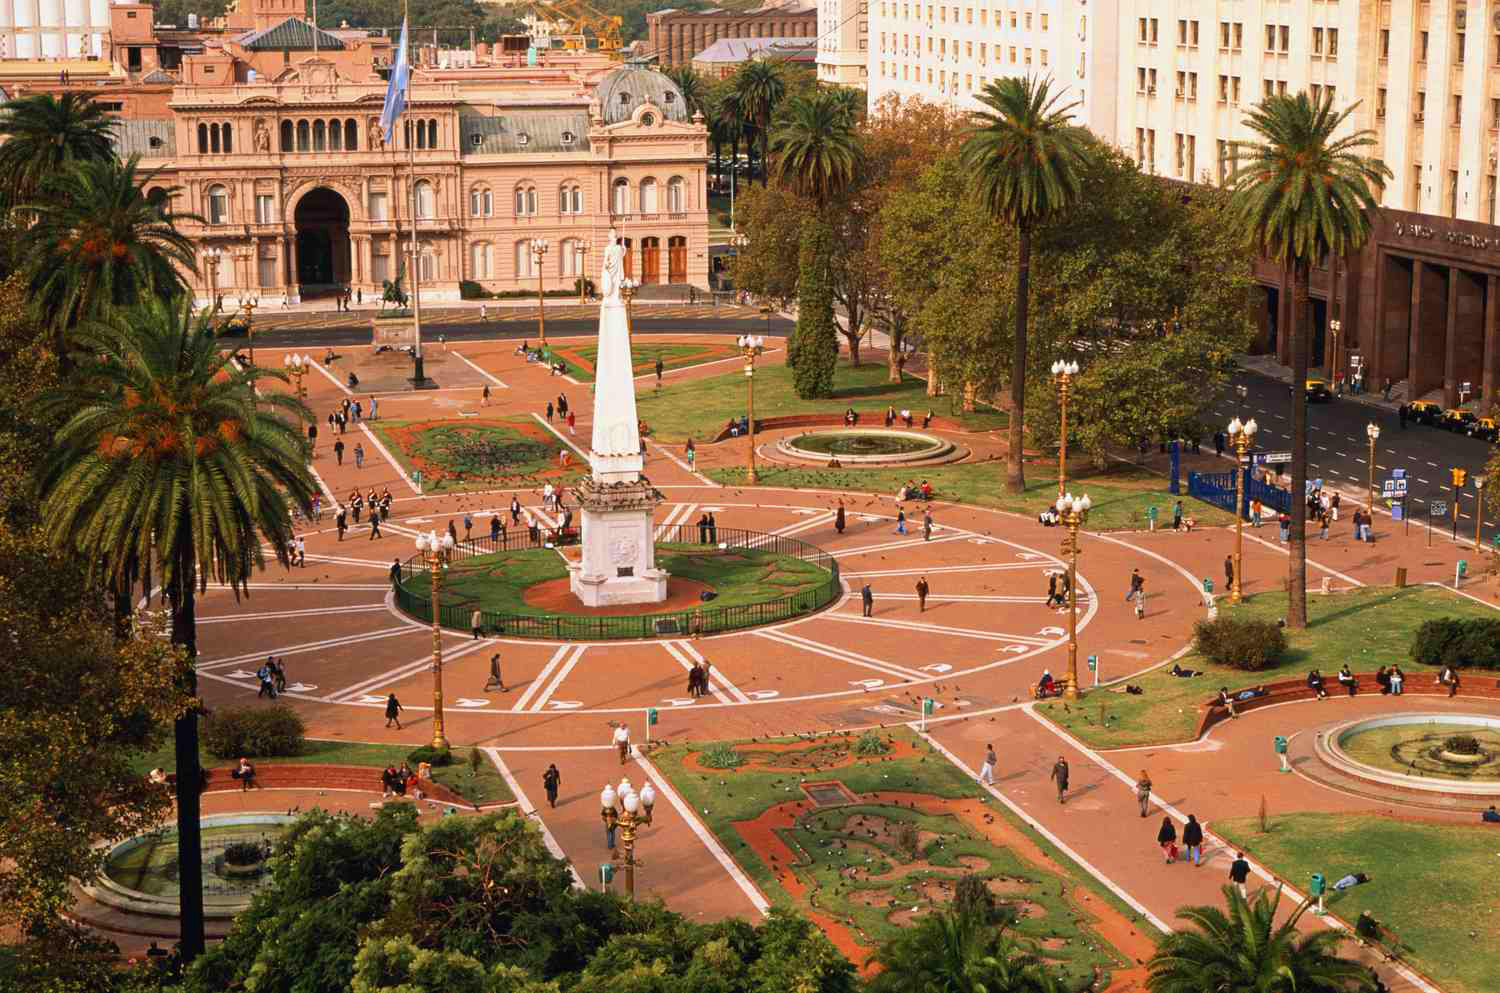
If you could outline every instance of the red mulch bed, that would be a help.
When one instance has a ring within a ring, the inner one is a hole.
[[[596,617],[605,616],[636,616],[685,610],[700,606],[713,606],[712,602],[705,604],[700,598],[700,593],[713,589],[706,584],[673,576],[668,578],[668,598],[661,603],[623,604],[592,608],[582,605],[571,591],[569,576],[536,584],[526,589],[521,596],[527,606],[545,610],[551,613]]]

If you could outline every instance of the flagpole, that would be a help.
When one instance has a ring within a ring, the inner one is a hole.
[[[415,343],[414,348],[414,366],[412,384],[415,389],[423,389],[427,383],[424,371],[424,361],[422,347],[419,262],[417,233],[418,221],[414,144],[411,125],[409,120],[401,133],[406,140],[408,155],[411,232],[410,247],[410,265]],[[403,12],[404,24],[409,24],[409,0],[405,0]],[[406,56],[409,65],[409,41]],[[410,90],[410,78],[408,74],[407,89]],[[403,29],[403,41],[406,41],[406,31]]]

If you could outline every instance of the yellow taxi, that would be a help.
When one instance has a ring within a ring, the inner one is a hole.
[[[1477,415],[1471,411],[1457,408],[1443,411],[1438,426],[1453,432],[1467,434],[1471,426],[1477,422]]]
[[[1420,401],[1411,403],[1408,407],[1408,419],[1423,424],[1435,424],[1441,416],[1442,410],[1437,404]]]
[[[1319,379],[1307,379],[1305,384],[1306,398],[1308,402],[1325,402],[1333,399],[1333,395],[1326,381]]]
[[[1500,441],[1500,430],[1495,419],[1490,417],[1480,417],[1468,428],[1468,434],[1473,437],[1492,442]]]

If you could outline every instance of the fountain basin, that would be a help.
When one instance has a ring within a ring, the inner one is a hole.
[[[1500,717],[1480,714],[1448,713],[1409,713],[1362,719],[1337,725],[1316,737],[1315,753],[1321,761],[1344,774],[1402,789],[1467,797],[1500,800]],[[1443,746],[1448,738],[1459,733],[1476,737],[1482,750],[1478,755],[1455,752]]]
[[[941,460],[955,452],[957,446],[943,438],[920,432],[903,430],[850,428],[838,430],[811,431],[784,437],[777,442],[776,449],[780,454],[799,460],[824,464],[836,457],[842,463],[852,465],[893,465]]]

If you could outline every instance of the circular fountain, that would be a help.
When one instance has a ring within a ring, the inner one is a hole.
[[[1443,801],[1443,805],[1477,809],[1500,800],[1500,716],[1458,713],[1411,713],[1368,718],[1337,724],[1317,734],[1313,752],[1322,764],[1337,773],[1375,788],[1382,788],[1410,796]]]
[[[777,441],[776,452],[794,460],[823,465],[834,459],[845,465],[874,466],[921,464],[938,464],[963,458],[967,453],[952,442],[930,434],[907,430],[849,428],[851,429],[811,431],[787,436]]]

